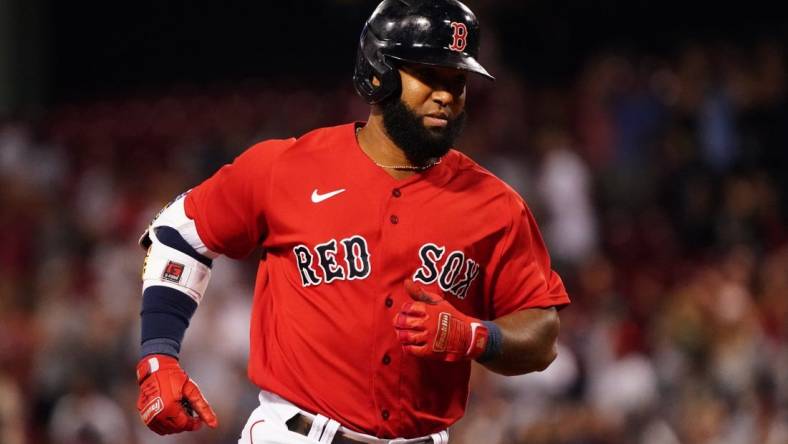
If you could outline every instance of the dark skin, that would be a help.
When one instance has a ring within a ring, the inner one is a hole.
[[[557,338],[560,326],[557,310],[552,308],[535,308],[522,310],[493,320],[502,332],[502,353],[496,358],[483,364],[488,370],[507,376],[545,370],[557,356]],[[404,66],[400,70],[402,89],[401,99],[421,117],[426,128],[438,128],[445,125],[445,117],[450,119],[461,113],[465,105],[467,72],[455,69],[413,64]],[[366,155],[378,163],[385,165],[411,165],[404,153],[388,136],[385,130],[381,108],[373,106],[366,126],[360,130],[358,138],[359,144]],[[408,170],[384,169],[395,179],[404,179],[416,173]]]
[[[441,117],[454,118],[465,108],[465,88],[467,73],[459,70],[421,65],[406,65],[400,71],[402,89],[401,100],[423,117],[425,127],[442,127],[445,123]],[[359,132],[358,141],[363,151],[376,162],[385,165],[411,165],[403,152],[388,136],[384,128],[382,111],[379,106],[373,106],[366,125]],[[385,171],[397,179],[403,179],[416,173],[409,170],[386,169]],[[378,84],[377,79],[373,79],[373,84]]]

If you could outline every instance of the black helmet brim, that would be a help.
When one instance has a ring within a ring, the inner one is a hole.
[[[386,56],[399,61],[403,62],[458,69],[477,74],[489,80],[496,80],[474,57],[461,52],[447,54],[447,49],[431,48],[424,47],[422,48],[399,48],[385,52]]]

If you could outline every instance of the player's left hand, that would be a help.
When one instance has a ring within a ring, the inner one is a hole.
[[[481,320],[465,315],[438,294],[429,292],[409,279],[405,283],[405,289],[413,300],[403,304],[394,319],[394,328],[405,352],[420,357],[452,362],[454,361],[475,359],[485,351],[488,338],[488,330]]]

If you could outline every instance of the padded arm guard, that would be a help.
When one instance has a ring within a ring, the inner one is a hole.
[[[142,272],[143,290],[153,286],[163,286],[182,292],[199,304],[205,292],[210,279],[212,262],[211,258],[216,258],[217,254],[208,250],[198,236],[194,222],[186,216],[184,208],[185,195],[181,195],[156,216],[150,226],[142,235],[139,242],[142,247],[148,249]]]

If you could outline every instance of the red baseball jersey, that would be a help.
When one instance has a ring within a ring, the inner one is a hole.
[[[403,353],[391,322],[398,308],[410,299],[402,284],[409,277],[442,294],[462,312],[488,321],[530,307],[564,306],[570,302],[561,280],[551,269],[549,258],[535,221],[522,199],[507,185],[462,154],[452,149],[437,166],[402,180],[394,179],[365,155],[354,136],[357,123],[315,130],[297,139],[266,141],[253,146],[187,194],[186,209],[208,249],[237,259],[246,256],[261,244],[265,252],[259,264],[252,313],[248,375],[255,384],[279,395],[310,412],[321,413],[354,430],[384,438],[421,436],[443,430],[461,418],[467,404],[470,362],[451,363],[420,359]]]

